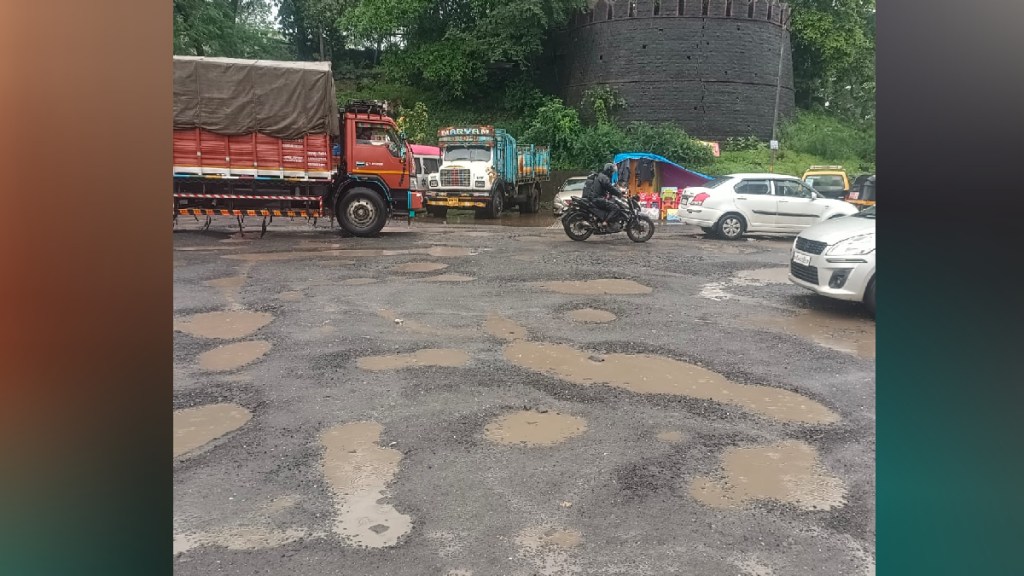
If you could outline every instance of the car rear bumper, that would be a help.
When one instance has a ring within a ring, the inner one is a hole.
[[[695,207],[686,206],[685,208],[681,207],[677,210],[677,214],[680,218],[681,222],[685,224],[702,227],[713,227],[721,217],[722,212],[718,210],[704,208],[699,206]]]

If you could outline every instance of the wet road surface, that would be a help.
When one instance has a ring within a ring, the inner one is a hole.
[[[275,222],[262,240],[256,228],[240,237],[225,219],[203,233],[198,222],[181,221],[174,235],[174,561],[176,574],[487,575],[865,575],[874,573],[874,323],[858,305],[822,299],[788,283],[785,271],[792,238],[766,236],[736,243],[709,239],[685,226],[660,226],[651,242],[637,246],[621,235],[573,243],[547,211],[524,218],[513,212],[496,221],[474,221],[471,214],[393,223],[376,239],[343,238],[322,223]]]

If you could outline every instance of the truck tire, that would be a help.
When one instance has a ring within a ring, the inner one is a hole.
[[[476,217],[479,217],[487,219],[494,219],[499,218],[504,209],[504,192],[500,186],[495,186],[491,194],[491,200],[490,205],[482,209],[478,209],[475,213]]]
[[[371,189],[363,187],[356,187],[341,196],[336,204],[335,215],[339,224],[344,230],[357,237],[371,237],[377,235],[387,222],[388,216],[384,201],[379,193]]]
[[[531,186],[530,190],[528,191],[527,198],[524,202],[519,203],[519,207],[520,213],[527,214],[531,214],[539,212],[540,208],[540,202],[539,198],[540,194],[539,189],[535,186]]]

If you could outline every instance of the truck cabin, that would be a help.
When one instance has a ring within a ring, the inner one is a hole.
[[[452,127],[439,130],[438,137],[439,145],[443,154],[442,159],[444,163],[455,162],[491,162],[495,143],[495,132],[492,126],[473,126],[471,127]]]

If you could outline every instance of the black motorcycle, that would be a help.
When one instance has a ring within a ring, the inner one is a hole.
[[[652,219],[641,213],[641,207],[635,195],[625,200],[614,196],[610,199],[620,206],[619,219],[609,222],[606,227],[603,222],[608,213],[588,199],[577,197],[572,197],[562,217],[563,228],[568,237],[575,241],[584,241],[592,235],[602,235],[618,233],[624,231],[631,240],[638,243],[646,242],[653,236],[655,227]]]

